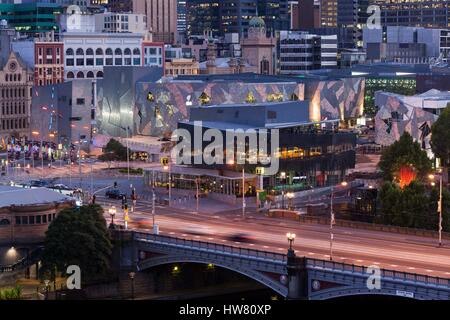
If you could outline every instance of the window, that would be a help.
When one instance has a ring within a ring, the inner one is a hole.
[[[35,216],[30,216],[29,219],[29,224],[35,224]]]
[[[66,51],[66,55],[69,56],[75,55],[74,54],[74,50],[70,48],[69,47]]]
[[[89,66],[94,66],[94,59],[92,58],[87,58],[86,61],[86,65]]]
[[[130,58],[125,58],[124,61],[124,65],[129,66],[131,66],[132,62],[132,59]]]
[[[113,58],[106,58],[105,63],[105,65],[110,66],[114,65],[113,64]]]
[[[36,224],[41,224],[42,223],[41,220],[41,216],[39,215],[37,216],[36,217]]]
[[[70,58],[69,58],[67,59],[66,60],[66,65],[69,66],[74,66],[74,59]]]
[[[52,220],[52,214],[48,214],[48,221],[51,222]]]
[[[83,49],[79,48],[76,50],[76,55],[84,55],[84,53]]]
[[[127,55],[131,55],[131,50],[128,48],[127,47],[124,51],[124,54]]]
[[[77,98],[76,100],[76,104],[79,105],[84,105],[85,103],[85,99],[83,98]]]
[[[47,215],[43,215],[42,217],[42,221],[43,223],[47,223]]]
[[[115,58],[115,65],[117,66],[121,66],[122,64],[122,58]]]
[[[46,54],[47,56],[52,55],[53,55],[53,49],[51,48],[47,48],[46,50]]]
[[[112,55],[113,53],[112,49],[111,48],[107,48],[106,51],[106,55]]]
[[[103,50],[101,48],[97,48],[99,49],[96,49],[96,55],[103,55]]]
[[[84,78],[84,73],[80,71],[80,72],[77,73],[77,78]]]
[[[77,59],[76,60],[76,65],[79,66],[84,66],[84,60],[83,58],[79,58]]]
[[[86,55],[94,55],[94,53],[93,49],[89,48],[86,50]]]
[[[119,48],[118,47],[115,51],[115,55],[122,55],[122,50]]]
[[[97,74],[97,78],[103,78],[103,72],[102,71],[98,71]]]
[[[133,50],[133,54],[136,55],[140,55],[141,52],[140,51],[138,48],[136,48]]]
[[[28,223],[28,216],[22,216],[21,222],[22,220],[22,225],[27,225]]]
[[[17,225],[21,225],[21,216],[16,216],[15,219],[15,224]]]
[[[103,58],[96,58],[96,66],[101,66],[105,63],[104,62]]]
[[[157,53],[156,49],[157,48],[149,48],[150,55],[156,55],[156,51]]]
[[[133,65],[140,65],[141,63],[141,59],[139,58],[134,58],[133,61]]]
[[[87,78],[94,78],[94,73],[91,71],[90,70],[87,74]]]
[[[73,79],[74,77],[74,73],[72,72],[68,72],[67,75],[68,80],[69,79]]]

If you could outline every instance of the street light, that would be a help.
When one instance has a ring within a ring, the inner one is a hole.
[[[334,241],[333,227],[335,223],[335,215],[333,209],[334,188],[334,187],[332,184],[331,189],[331,194],[330,213],[330,259],[332,262],[333,258],[333,239]],[[342,181],[340,185],[344,187],[347,187],[348,185],[349,184],[345,181]]]
[[[116,206],[112,206],[109,210],[109,213],[111,217],[111,221],[110,228],[113,229],[114,229],[114,217],[117,211],[115,207]]]
[[[440,169],[439,182],[439,193],[438,208],[437,208],[439,216],[438,232],[439,234],[439,247],[443,246],[442,245],[442,206],[443,198],[442,194],[443,190],[443,182],[442,169]],[[431,180],[435,179],[435,175],[431,174],[427,177]],[[433,187],[437,184],[433,181],[430,183]]]
[[[287,194],[288,200],[289,198],[288,210],[292,210],[292,201],[295,196],[296,195],[292,192],[288,192]]]
[[[168,176],[169,188],[169,208],[171,205],[171,192],[172,182],[171,165],[171,158],[169,158],[168,165],[165,165],[164,168],[165,171],[168,171],[169,177]]]
[[[290,233],[290,232],[286,234],[287,239],[289,244],[289,250],[292,250],[292,246],[295,240],[296,236],[296,234],[294,233]]]

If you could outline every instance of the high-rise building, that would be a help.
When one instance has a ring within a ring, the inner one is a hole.
[[[172,44],[176,42],[177,30],[177,0],[133,0],[133,13],[144,14],[147,16],[147,27],[153,34],[153,40],[157,42],[163,42],[167,44]]]
[[[186,13],[187,15],[186,8],[186,0],[177,0],[177,30],[179,34],[185,35],[186,33]]]
[[[445,28],[450,27],[450,2],[447,0],[372,0],[372,4],[379,5],[381,10],[381,23],[385,26],[407,26],[424,27]]]
[[[321,27],[330,27],[332,28],[337,27],[337,16],[338,0],[321,0],[320,7],[320,11]]]
[[[359,49],[363,47],[362,30],[365,25],[366,25],[368,17],[367,11],[369,4],[369,0],[338,0],[337,22],[337,26],[342,29],[343,35],[340,45],[341,49]]]
[[[337,68],[337,54],[338,42],[337,35],[319,35],[296,31],[282,31],[280,34],[280,52],[279,56],[280,64],[280,74],[287,75],[291,75],[302,74],[304,71],[325,68]]]
[[[290,29],[289,0],[198,0],[186,0],[187,10],[187,29],[189,35],[202,34],[210,28],[213,32],[213,36],[223,36],[227,33],[238,33],[241,37],[247,34],[249,27],[249,23],[252,18],[259,16],[264,20],[267,33],[273,33],[277,31]]]

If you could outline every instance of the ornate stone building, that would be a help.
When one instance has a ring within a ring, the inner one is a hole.
[[[249,23],[248,36],[241,41],[242,51],[242,58],[251,65],[257,67],[257,73],[262,74],[271,75],[275,74],[276,48],[276,38],[271,36],[269,38],[267,35],[265,23],[263,19],[258,17],[253,17]]]
[[[28,68],[18,53],[11,52],[6,61],[1,61],[0,68],[0,99],[1,109],[0,136],[6,141],[13,135],[15,138],[30,137],[30,120],[33,80],[33,70]]]

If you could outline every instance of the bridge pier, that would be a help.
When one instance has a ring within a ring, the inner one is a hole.
[[[294,250],[290,249],[288,251],[287,260],[288,282],[288,294],[286,298],[288,300],[308,300],[308,273],[306,265],[306,257],[296,257]]]

